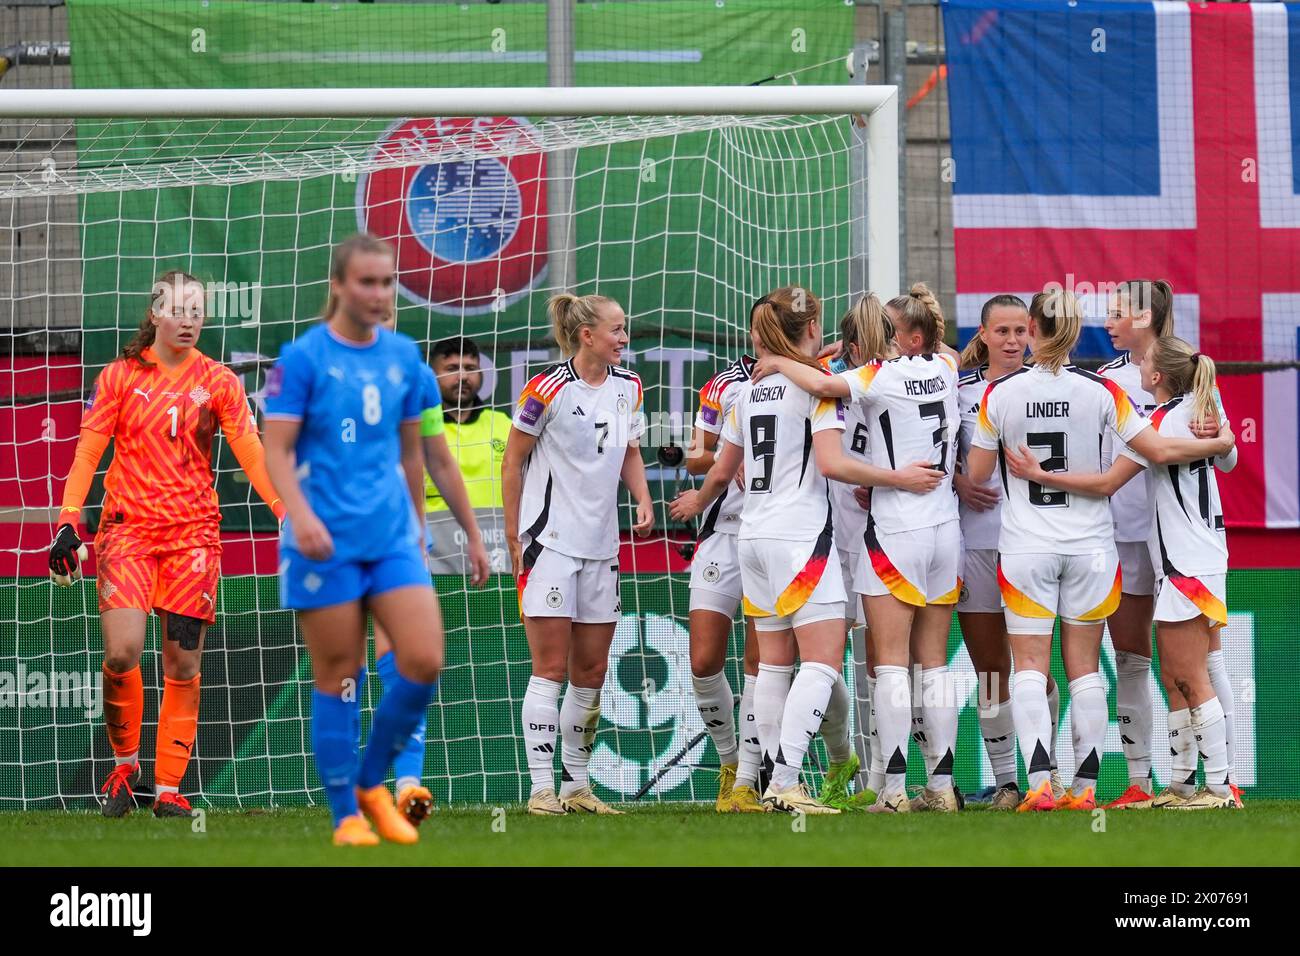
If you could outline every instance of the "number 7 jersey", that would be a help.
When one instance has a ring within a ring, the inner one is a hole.
[[[538,439],[525,467],[519,522],[521,544],[529,550],[545,548],[579,559],[615,558],[619,548],[618,499],[621,472],[629,444],[643,435],[642,388],[637,374],[619,366],[609,366],[607,376],[599,386],[591,386],[578,375],[571,359],[532,377],[517,401],[513,427]]]
[[[952,482],[961,418],[957,403],[958,377],[955,360],[944,353],[899,357],[884,362],[874,362],[839,374],[849,384],[852,400],[860,407],[868,427],[870,463],[877,467],[898,470],[921,460],[946,473],[941,483],[928,493],[918,494],[884,486],[872,489],[871,520],[887,534],[937,526],[959,517]]]

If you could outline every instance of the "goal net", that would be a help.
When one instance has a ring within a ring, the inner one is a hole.
[[[527,378],[558,358],[545,315],[546,297],[561,288],[612,296],[628,314],[631,337],[626,363],[642,377],[649,428],[644,453],[657,506],[655,533],[631,545],[626,492],[621,492],[622,601],[591,772],[605,798],[628,799],[680,755],[650,789],[648,799],[711,798],[717,758],[693,703],[686,627],[691,529],[671,523],[663,506],[687,479],[657,448],[687,445],[700,385],[747,349],[751,301],[781,284],[803,285],[822,298],[828,328],[868,286],[888,295],[897,290],[897,195],[892,88],[701,90],[602,90],[423,91],[173,91],[154,103],[149,91],[60,93],[58,100],[0,99],[0,213],[7,242],[0,268],[0,326],[5,334],[0,463],[0,808],[89,807],[112,759],[102,724],[101,638],[93,573],[72,590],[52,587],[44,564],[88,386],[139,326],[156,276],[181,267],[206,282],[207,316],[198,347],[238,372],[260,419],[265,375],[281,346],[319,321],[332,245],[365,229],[394,244],[399,265],[398,326],[426,351],[451,336],[472,338],[482,357],[481,405],[509,414]],[[276,525],[219,439],[213,452],[225,547],[218,615],[203,652],[201,725],[184,791],[213,806],[280,806],[319,802],[321,793],[309,753],[310,663],[290,613],[278,606]],[[498,474],[472,491],[497,574],[476,590],[459,573],[464,545],[445,513],[434,524],[435,578],[446,626],[446,668],[429,715],[424,776],[439,801],[514,802],[528,795],[527,765],[517,718],[531,668],[502,536]],[[151,619],[143,662],[147,706],[141,752],[149,781],[162,670],[157,627]],[[87,504],[83,533],[97,529],[105,459]],[[372,665],[363,698],[366,728],[381,689]],[[739,626],[727,672],[738,691]]]

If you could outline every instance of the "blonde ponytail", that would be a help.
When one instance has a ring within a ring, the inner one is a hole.
[[[1219,416],[1219,405],[1217,397],[1215,363],[1209,356],[1198,352],[1186,341],[1174,336],[1166,336],[1158,339],[1151,347],[1152,369],[1161,374],[1163,387],[1174,397],[1191,393],[1193,405],[1193,420],[1218,422]]]
[[[1033,352],[1034,364],[1057,372],[1068,363],[1070,353],[1077,343],[1083,324],[1083,309],[1076,295],[1068,290],[1058,288],[1053,290],[1036,293],[1030,303],[1029,314],[1036,330]]]
[[[577,353],[580,345],[579,334],[582,327],[596,327],[600,320],[599,309],[603,306],[616,304],[612,299],[596,294],[580,296],[565,292],[554,295],[548,300],[547,307],[553,334],[563,356],[567,358]]]
[[[920,331],[923,342],[923,353],[935,353],[944,339],[946,324],[941,307],[930,289],[921,281],[912,285],[908,293],[894,298],[886,304],[898,315],[899,330],[907,334]]]
[[[821,370],[817,361],[801,349],[801,341],[808,322],[821,319],[821,301],[808,289],[782,286],[755,302],[750,313],[751,328],[765,350]]]
[[[885,359],[894,334],[893,325],[875,293],[867,293],[860,298],[843,318],[840,325],[841,339],[846,349],[850,344],[857,343],[864,363]]]

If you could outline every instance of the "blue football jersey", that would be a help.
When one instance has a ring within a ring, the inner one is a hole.
[[[302,421],[295,449],[298,479],[307,499],[334,539],[334,560],[369,561],[408,548],[417,548],[419,530],[401,466],[400,424],[419,419],[426,397],[426,381],[419,370],[425,366],[412,339],[379,327],[374,341],[361,346],[340,338],[322,323],[283,348],[266,384],[266,417]],[[292,522],[284,521],[281,546],[295,549]]]

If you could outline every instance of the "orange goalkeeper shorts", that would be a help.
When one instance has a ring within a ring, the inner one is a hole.
[[[177,549],[171,541],[155,541],[116,534],[101,534],[95,539],[99,612],[117,608],[165,611],[213,622],[215,617],[217,589],[219,580],[221,547],[218,543]]]

